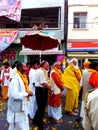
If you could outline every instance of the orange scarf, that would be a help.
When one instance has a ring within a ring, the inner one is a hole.
[[[82,75],[82,73],[80,69],[81,68],[75,69],[73,65],[71,63],[70,67],[72,71],[73,71],[76,78],[79,82],[80,82]]]
[[[18,75],[22,78],[25,88],[26,93],[27,92],[31,92],[30,91],[28,80],[26,74],[22,74],[21,72],[17,70]],[[28,96],[28,102],[30,100]]]
[[[98,88],[98,72],[94,70],[93,70],[90,76],[89,81],[89,85],[90,83],[93,87],[94,88]]]
[[[90,72],[98,72],[96,70],[88,68],[87,70]]]
[[[54,65],[51,70],[55,70],[59,77],[62,83],[63,83],[62,75],[62,71],[56,67]]]
[[[55,70],[59,76],[60,78],[62,75],[62,71],[56,67],[52,67],[52,70]]]

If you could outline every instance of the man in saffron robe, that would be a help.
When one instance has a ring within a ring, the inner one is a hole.
[[[53,66],[50,73],[50,80],[53,91],[53,94],[49,94],[48,103],[48,113],[49,117],[52,117],[54,122],[58,124],[59,123],[61,123],[61,120],[60,120],[62,116],[61,100],[61,92],[64,88],[62,80],[62,75],[61,66],[61,62],[57,61],[53,64]]]
[[[62,76],[64,84],[64,85],[67,89],[66,97],[65,106],[65,111],[69,114],[75,116],[79,115],[77,114],[78,112],[78,100],[80,88],[80,82],[82,74],[80,68],[78,66],[78,60],[75,58],[73,58],[70,62],[68,66],[65,70]]]

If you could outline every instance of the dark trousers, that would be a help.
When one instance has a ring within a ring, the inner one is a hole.
[[[43,130],[41,129],[43,129],[43,121],[45,110],[46,104],[47,106],[48,94],[48,90],[44,88],[38,87],[36,87],[36,91],[35,92],[37,104],[38,108],[36,112],[35,116],[33,120],[33,123],[37,125],[39,129]]]

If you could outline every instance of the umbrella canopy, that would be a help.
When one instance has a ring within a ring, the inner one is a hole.
[[[26,35],[19,40],[21,40],[21,44],[28,48],[30,48],[34,50],[43,50],[41,51],[54,48],[58,46],[59,45],[59,41],[55,38],[51,36],[44,34],[40,32],[35,32],[37,33],[33,33],[32,35]]]

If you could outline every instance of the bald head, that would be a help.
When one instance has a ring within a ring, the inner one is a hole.
[[[61,62],[57,61],[55,62],[54,62],[53,66],[58,67],[56,68],[61,69],[62,65],[61,66]]]

